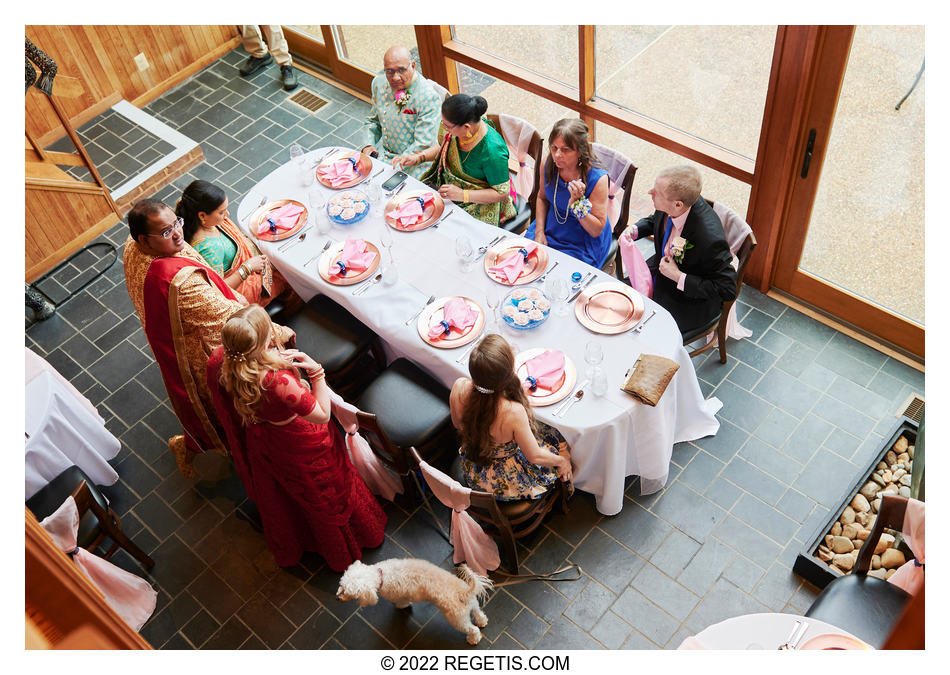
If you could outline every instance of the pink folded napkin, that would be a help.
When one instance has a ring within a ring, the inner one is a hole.
[[[337,187],[353,179],[357,176],[356,165],[358,161],[356,158],[344,158],[335,161],[332,163],[318,168],[317,172],[324,181],[328,183],[333,187]]]
[[[408,227],[417,224],[423,220],[425,207],[431,204],[434,199],[434,193],[430,192],[420,196],[404,202],[390,213],[399,227]]]
[[[443,308],[443,319],[438,325],[431,327],[428,334],[430,339],[436,339],[446,336],[453,327],[459,331],[463,331],[474,324],[478,316],[478,312],[471,307],[464,299],[455,297],[448,300]]]
[[[532,384],[552,392],[563,376],[565,364],[565,354],[559,350],[547,350],[526,361],[525,365],[529,376],[525,386],[530,389]]]
[[[510,284],[515,282],[520,276],[523,270],[527,257],[533,253],[537,248],[537,242],[526,241],[523,247],[514,253],[510,255],[493,267],[489,268],[489,271],[505,276]]]
[[[276,234],[289,230],[296,226],[300,213],[305,209],[301,206],[293,203],[289,203],[268,213],[258,227],[258,235],[268,234]]]
[[[376,257],[376,252],[368,251],[366,243],[363,239],[355,239],[352,237],[347,237],[345,241],[341,256],[338,261],[334,263],[330,271],[330,275],[342,276],[351,271],[359,272],[366,270]]]

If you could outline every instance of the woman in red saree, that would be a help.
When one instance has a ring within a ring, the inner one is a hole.
[[[349,461],[340,431],[330,420],[330,398],[322,367],[298,350],[279,351],[272,338],[271,323],[266,311],[252,304],[234,314],[222,329],[222,343],[209,358],[207,377],[215,407],[227,435],[236,470],[250,498],[260,510],[264,533],[278,566],[295,566],[305,551],[319,552],[333,571],[343,572],[353,561],[361,559],[361,549],[377,547],[383,543],[386,515]],[[297,365],[307,373],[306,379],[298,376]]]
[[[185,189],[175,207],[175,214],[183,220],[183,230],[185,239],[225,281],[229,287],[243,295],[250,303],[266,306],[276,297],[280,296],[289,307],[302,303],[283,276],[271,265],[256,246],[229,218],[229,202],[226,194],[221,188],[207,181],[199,179],[191,182]]]

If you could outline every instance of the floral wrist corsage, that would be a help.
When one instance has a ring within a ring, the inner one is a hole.
[[[570,206],[571,211],[578,220],[580,220],[586,217],[590,214],[592,206],[591,201],[586,198],[582,198],[574,201]]]
[[[675,237],[671,244],[671,251],[674,261],[678,264],[682,264],[685,252],[686,251],[694,246],[690,243],[685,239],[681,237]]]

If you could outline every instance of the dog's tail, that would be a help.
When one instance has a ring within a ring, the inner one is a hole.
[[[481,604],[486,598],[493,585],[493,582],[485,576],[473,572],[466,564],[462,563],[456,567],[458,576],[469,583],[470,592],[474,594]]]

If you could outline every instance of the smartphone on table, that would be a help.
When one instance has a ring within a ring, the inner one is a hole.
[[[397,171],[383,183],[382,182],[381,188],[387,192],[391,192],[394,190],[400,185],[405,182],[408,176],[404,171]]]

